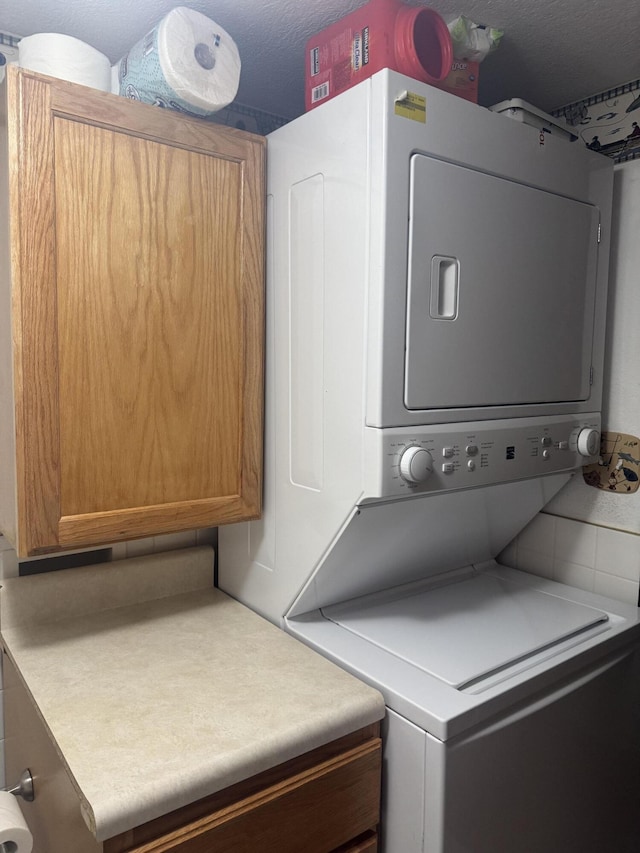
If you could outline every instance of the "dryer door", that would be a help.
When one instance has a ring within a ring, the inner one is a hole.
[[[589,396],[598,239],[599,211],[595,207],[559,195],[416,153],[411,160],[410,228],[404,401],[407,409],[462,408],[587,400]]]

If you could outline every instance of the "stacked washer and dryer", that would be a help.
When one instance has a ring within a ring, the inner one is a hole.
[[[220,529],[219,586],[384,693],[385,701],[382,836],[385,853],[621,853],[637,849],[640,760],[639,666],[640,626],[636,608],[498,564],[495,558],[549,500],[598,455],[613,169],[607,158],[385,69],[270,135],[268,153],[267,361],[264,519]]]

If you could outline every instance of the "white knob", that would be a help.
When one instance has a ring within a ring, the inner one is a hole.
[[[400,473],[403,479],[409,483],[418,484],[426,481],[433,469],[433,459],[430,452],[425,449],[418,446],[409,446],[402,454],[400,461]]]
[[[584,428],[579,431],[577,442],[577,450],[580,455],[586,457],[594,456],[598,454],[600,449],[600,434],[598,430],[590,428]]]

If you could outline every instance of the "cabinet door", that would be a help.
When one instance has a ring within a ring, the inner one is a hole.
[[[13,77],[9,147],[20,205],[13,209],[14,356],[19,553],[34,553],[208,526],[258,517],[261,497],[262,406],[264,139],[22,71]]]

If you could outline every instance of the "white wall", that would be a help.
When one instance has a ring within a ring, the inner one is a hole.
[[[640,540],[636,534],[556,516],[544,512],[538,514],[514,541],[500,555],[499,562],[573,586],[633,604],[637,604],[640,584]]]

